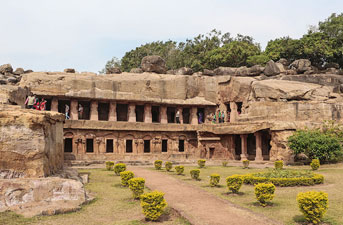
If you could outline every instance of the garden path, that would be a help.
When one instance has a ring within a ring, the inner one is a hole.
[[[282,224],[271,220],[264,216],[243,208],[237,206],[226,200],[222,199],[195,186],[181,181],[171,176],[167,175],[163,172],[154,171],[150,169],[141,167],[134,167],[132,166],[128,169],[134,172],[136,177],[143,177],[146,181],[146,186],[152,190],[158,190],[165,193],[165,198],[170,207],[175,209],[193,225],[259,225]]]

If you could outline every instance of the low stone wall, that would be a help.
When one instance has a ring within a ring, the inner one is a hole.
[[[0,105],[0,178],[36,177],[44,177],[55,173],[63,167],[63,126],[64,116],[59,113],[22,109],[18,106],[4,105]]]

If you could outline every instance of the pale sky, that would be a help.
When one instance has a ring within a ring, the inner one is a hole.
[[[106,62],[114,56],[120,58],[128,51],[148,42],[169,39],[179,41],[209,32],[214,28],[223,32],[229,32],[234,36],[238,33],[251,36],[264,47],[269,40],[284,36],[299,38],[306,32],[310,25],[317,25],[319,21],[323,21],[333,13],[343,13],[343,0],[225,0],[91,0],[1,0],[0,23],[0,64],[11,63],[13,67],[21,67],[38,71],[61,71],[65,68],[75,68],[78,72],[86,71],[97,72],[103,68]]]

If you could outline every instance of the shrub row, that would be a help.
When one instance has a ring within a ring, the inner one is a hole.
[[[244,175],[244,183],[247,184],[253,184],[270,182],[277,186],[285,187],[290,186],[309,186],[317,184],[321,184],[324,182],[324,178],[322,175],[318,174],[314,174],[313,177],[307,178],[308,177],[286,178],[274,178],[258,177],[253,175],[255,174],[247,174],[249,175]]]

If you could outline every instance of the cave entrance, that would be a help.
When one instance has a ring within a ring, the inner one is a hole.
[[[128,104],[117,104],[116,110],[117,116],[117,121],[128,121]]]
[[[136,117],[136,122],[144,122],[144,105],[136,105],[135,109]]]
[[[161,122],[160,121],[160,107],[158,106],[152,106],[151,110],[152,112],[152,122],[157,123]]]
[[[109,117],[109,103],[99,103],[98,106],[98,119],[102,121],[108,121]]]

